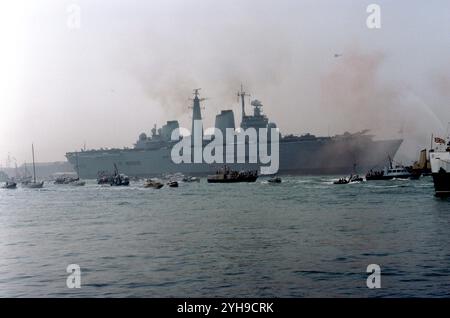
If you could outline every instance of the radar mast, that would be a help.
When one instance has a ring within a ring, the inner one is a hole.
[[[241,83],[241,89],[237,94],[239,100],[239,98],[241,99],[242,111],[242,118],[244,118],[246,116],[245,111],[245,97],[247,96],[251,96],[251,95],[247,93],[243,90],[243,86]]]
[[[193,90],[193,96],[194,94],[192,110],[193,108],[192,120],[191,135],[193,139],[194,133],[194,125],[195,121],[201,121],[202,119],[201,111],[200,102],[206,100],[206,98],[200,98],[199,96],[201,88],[198,88]],[[202,137],[203,135],[203,127],[201,128],[202,132]]]

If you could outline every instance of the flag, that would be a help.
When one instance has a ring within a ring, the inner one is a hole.
[[[434,138],[435,143],[441,144],[445,144],[445,140],[441,138],[437,137]]]

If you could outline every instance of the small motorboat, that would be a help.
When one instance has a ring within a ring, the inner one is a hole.
[[[164,185],[159,180],[155,179],[147,179],[144,183],[144,187],[147,188],[161,189]]]
[[[11,181],[7,181],[2,187],[4,189],[15,189],[17,188],[17,184],[15,182]]]
[[[408,169],[402,165],[398,165],[394,166],[393,164],[393,160],[389,157],[389,167],[385,167],[384,169],[380,171],[376,171],[370,170],[366,175],[366,180],[370,181],[371,180],[382,180],[403,179],[408,179],[412,177],[414,178],[415,177],[410,169]]]
[[[65,184],[66,182],[66,177],[58,177],[54,180],[54,184],[61,185],[61,184]]]
[[[110,184],[111,184],[111,183],[113,179],[113,177],[111,176],[106,175],[102,175],[97,178],[97,184],[101,185]]]
[[[206,178],[208,183],[234,183],[247,182],[251,183],[256,181],[258,177],[258,171],[237,171],[231,170],[225,165],[223,168],[217,171],[215,175],[210,175]]]
[[[64,177],[57,177],[54,182],[54,184],[59,185],[64,185],[71,184],[76,181],[79,181],[79,178],[72,177],[66,176],[62,176]]]
[[[174,188],[178,187],[179,185],[177,181],[169,181],[167,184],[169,187]]]
[[[114,163],[114,168],[115,170],[114,175],[110,183],[111,186],[129,186],[130,182],[129,177],[123,174],[119,173],[117,166]]]
[[[267,182],[272,183],[281,183],[282,181],[280,177],[274,177],[267,180],[269,181]]]
[[[351,175],[349,179],[349,182],[363,182],[364,180],[363,178],[358,175]]]
[[[346,178],[341,178],[338,180],[333,182],[333,184],[338,184],[336,185],[345,184],[349,184],[350,181]]]
[[[69,185],[76,186],[85,186],[86,182],[78,179],[79,180],[74,180],[69,183]]]
[[[333,182],[335,184],[346,184],[362,182],[365,180],[363,178],[356,174],[356,175],[351,174],[347,179],[347,177],[341,178]]]
[[[111,184],[112,180],[113,180],[113,176],[110,172],[106,171],[98,171],[97,176],[97,184],[102,185]]]
[[[189,176],[185,177],[181,180],[186,183],[196,182],[200,182],[200,178]]]
[[[122,174],[118,174],[114,176],[110,184],[112,186],[129,186],[130,182],[128,177]]]
[[[167,174],[163,175],[163,179],[166,180],[171,180],[182,181],[186,178],[188,178],[189,177],[185,177],[182,173],[178,172],[171,174]]]

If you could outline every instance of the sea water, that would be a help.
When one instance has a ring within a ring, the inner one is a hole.
[[[270,184],[262,177],[255,183],[229,184],[208,184],[205,179],[198,183],[180,183],[180,188],[145,189],[142,182],[134,182],[128,187],[99,186],[92,179],[83,188],[47,183],[43,189],[0,190],[0,297],[329,297],[450,297],[450,200],[435,199],[432,180],[428,177],[417,180],[372,181],[345,185],[334,185],[332,176],[317,177],[284,177],[282,184]],[[365,271],[371,263],[381,267],[381,289],[369,289],[366,281],[370,274]],[[68,288],[66,268],[72,263],[80,267],[80,288]]]

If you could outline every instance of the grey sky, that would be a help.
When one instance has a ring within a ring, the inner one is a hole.
[[[399,154],[400,158],[415,159],[417,150],[428,145],[430,133],[445,133],[450,117],[449,99],[450,95],[450,3],[446,1],[372,1],[350,0],[328,1],[194,0],[128,1],[94,0],[76,1],[43,0],[39,1],[10,1],[2,6],[0,17],[0,108],[0,161],[3,165],[9,152],[20,163],[30,160],[30,144],[35,142],[38,161],[63,160],[65,152],[81,148],[85,141],[88,148],[132,146],[140,132],[149,132],[154,123],[162,124],[168,120],[176,118],[189,128],[189,98],[193,88],[202,87],[203,96],[208,97],[203,113],[207,125],[211,125],[219,109],[234,109],[240,121],[236,92],[242,82],[255,98],[262,100],[268,117],[277,123],[283,133],[311,133],[325,135],[370,128],[379,137],[399,137],[398,131],[402,128],[405,141]],[[366,26],[366,6],[374,2],[381,6],[382,29],[370,31]],[[67,28],[67,7],[73,3],[81,7],[81,29]],[[342,58],[333,58],[334,53],[343,53]]]

